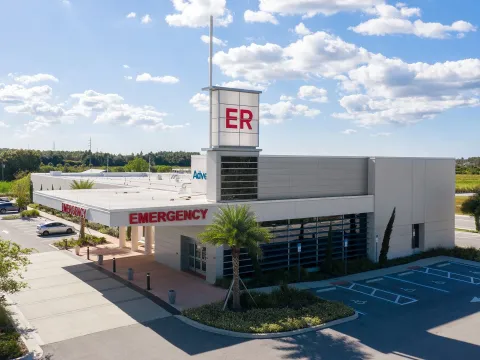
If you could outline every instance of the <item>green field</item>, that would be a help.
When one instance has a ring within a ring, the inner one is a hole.
[[[0,194],[7,194],[11,192],[12,184],[14,183],[10,182],[0,181]]]
[[[456,177],[456,192],[459,193],[465,193],[476,192],[474,191],[480,189],[480,175],[473,175],[457,174]]]

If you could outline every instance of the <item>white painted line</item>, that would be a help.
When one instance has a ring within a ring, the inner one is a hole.
[[[480,283],[476,283],[472,281],[475,278],[462,275],[460,275],[471,279],[470,281],[463,280],[449,277],[450,276],[445,276],[437,274],[432,273],[427,271],[427,272],[417,270],[413,270],[411,271],[417,272],[423,274],[435,276],[448,279],[457,281],[467,283],[474,285],[476,285],[480,284]],[[438,269],[437,271],[439,271]]]
[[[473,302],[480,302],[480,298],[478,297],[474,297],[470,302],[472,303]]]
[[[2,230],[3,233],[7,234],[10,233],[6,230]]]
[[[480,269],[480,265],[478,266],[473,265],[469,264],[467,264],[459,262],[450,261],[451,264],[456,264],[464,266],[469,267]]]
[[[336,290],[336,288],[334,287],[330,287],[328,288],[324,288],[317,290],[316,289],[316,293],[320,293],[325,292]]]
[[[451,264],[449,263],[444,263],[442,264],[436,265],[436,267],[443,267],[448,266]]]
[[[363,312],[356,310],[358,309],[354,309],[356,312],[362,315],[366,316],[368,314]]]
[[[358,305],[363,305],[367,303],[367,301],[357,300],[350,300],[353,302]]]
[[[393,293],[380,289],[375,288],[368,286],[356,283],[352,283],[351,287],[346,287],[338,285],[337,286],[337,287],[348,290],[356,292],[362,294],[366,296],[370,296],[385,301],[399,305],[406,305],[415,302],[419,301],[418,300],[411,298],[410,298],[406,296]],[[394,301],[375,295],[377,291],[383,292],[392,295],[397,296],[397,299]],[[356,286],[368,288],[373,290],[370,294],[357,290],[353,289],[354,286]],[[398,302],[400,297],[403,298],[410,300],[409,302],[401,303]]]
[[[404,276],[408,275],[413,274],[413,271],[410,271],[406,272],[398,274],[398,276]]]
[[[383,276],[386,278],[402,282],[407,283],[413,284],[419,286],[442,292],[449,293],[449,291],[442,289],[433,287],[415,282],[402,279],[399,279],[395,277],[387,276]]]
[[[372,279],[365,281],[365,283],[369,283],[378,282],[383,280],[383,278],[374,278],[376,279]]]

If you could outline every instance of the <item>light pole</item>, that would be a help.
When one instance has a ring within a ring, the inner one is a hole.
[[[5,164],[2,162],[1,166],[2,170],[2,181],[4,181],[4,172]]]
[[[375,262],[378,262],[378,238],[379,240],[378,233],[375,237]]]
[[[299,283],[301,279],[300,262],[301,247],[301,243],[299,241],[297,244],[298,261],[298,281]]]

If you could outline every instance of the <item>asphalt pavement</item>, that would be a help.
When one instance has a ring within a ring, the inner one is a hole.
[[[40,252],[56,251],[49,244],[64,238],[73,238],[78,236],[78,234],[66,235],[68,234],[57,234],[44,237],[37,235],[36,230],[36,225],[49,221],[51,221],[40,217],[29,219],[3,220],[4,215],[0,215],[0,237],[6,240],[9,240],[17,243],[23,247],[33,248]],[[16,213],[10,213],[6,215],[16,215]]]

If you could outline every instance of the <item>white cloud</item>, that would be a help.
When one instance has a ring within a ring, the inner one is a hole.
[[[130,12],[130,13],[126,15],[126,18],[130,19],[132,18],[136,18],[136,13],[134,12]]]
[[[141,19],[141,23],[143,24],[147,24],[152,22],[152,19],[150,15],[148,14],[144,15]]]
[[[212,40],[213,44],[220,46],[227,46],[228,42],[215,37],[212,37]],[[210,37],[207,35],[203,35],[202,34],[201,39],[204,43],[209,44],[210,42]]]
[[[220,51],[215,54],[213,60],[214,64],[218,65],[225,75],[235,78],[243,77],[249,81],[260,82],[267,82],[272,79],[289,78],[304,78],[315,76],[333,77],[351,69],[360,64],[368,62],[371,55],[364,49],[345,42],[340,38],[324,32],[318,32],[302,38],[284,48],[279,45],[270,43],[263,45],[252,44],[248,46],[242,46],[235,48],[230,48],[228,52]]]
[[[226,0],[171,0],[175,9],[177,12],[174,14],[167,15],[165,19],[170,26],[182,26],[196,28],[209,26],[210,18],[211,14],[214,18],[214,22],[216,26],[228,26],[233,20],[231,13],[226,7]]]
[[[372,6],[384,3],[384,0],[260,0],[259,5],[260,10],[271,13],[277,13],[283,15],[303,15],[306,17],[311,17],[318,14],[331,15],[343,11],[353,11],[370,9]]]
[[[13,104],[21,104],[27,102],[33,102],[44,101],[50,98],[52,94],[52,88],[46,85],[27,88],[22,85],[16,84],[6,85],[0,83],[0,103]]]
[[[129,69],[130,68],[129,65],[125,65],[127,64],[123,65],[124,70],[125,69]]]
[[[14,77],[14,81],[20,83],[24,85],[28,85],[33,83],[50,81],[54,82],[58,82],[59,81],[55,76],[48,74],[38,73],[40,74],[30,75],[25,75]]]
[[[124,76],[124,79],[127,80],[131,80],[134,78],[131,76]]]
[[[10,126],[9,125],[2,121],[0,121],[0,129],[2,127],[6,128]]]
[[[297,96],[301,99],[304,100],[312,101],[313,102],[324,103],[328,102],[327,91],[327,90],[313,86],[301,86],[299,89]]]
[[[174,84],[179,82],[179,79],[175,77],[171,76],[153,76],[148,73],[144,73],[142,74],[137,76],[136,79],[137,82],[153,82],[169,84]]]
[[[65,6],[71,6],[71,2],[68,0],[61,0],[62,4]]]
[[[190,99],[189,103],[198,111],[209,111],[209,96],[203,93],[197,93]]]
[[[464,37],[466,32],[473,32],[478,29],[470,23],[463,21],[457,21],[449,25],[444,25],[440,23],[430,22],[426,23],[419,19],[412,21],[407,18],[415,16],[420,18],[421,12],[419,8],[408,8],[403,3],[399,3],[395,6],[383,4],[377,6],[368,13],[377,16],[377,18],[371,19],[356,26],[348,28],[355,32],[365,35],[374,35],[381,36],[391,34],[410,34],[425,38],[429,38],[444,39],[449,37],[452,33],[456,33],[459,38]]]
[[[244,18],[245,22],[250,23],[256,23],[254,22],[262,23],[266,23],[268,22],[274,24],[278,24],[278,20],[275,17],[275,16],[270,13],[262,11],[259,11],[255,12],[250,10],[246,10],[244,14]]]
[[[281,95],[280,98],[281,101],[293,101],[295,98],[291,96],[283,95]]]
[[[105,94],[99,93],[93,90],[88,90],[83,93],[70,95],[78,103],[71,110],[88,117],[94,115],[94,123],[104,123],[117,125],[136,126],[140,127],[146,130],[165,130],[179,128],[186,126],[185,124],[181,125],[168,125],[164,123],[164,119],[168,114],[157,110],[151,106],[136,106],[124,103],[124,99],[119,94]]]
[[[370,136],[375,137],[388,137],[392,134],[391,133],[385,132],[381,132],[379,133],[375,133],[370,135]]]
[[[350,135],[358,132],[356,131],[358,130],[352,129],[347,129],[341,132],[343,134]]]
[[[263,124],[276,124],[281,123],[294,117],[300,116],[309,117],[314,117],[320,114],[320,110],[312,109],[305,105],[296,105],[289,101],[281,101],[274,104],[262,103],[260,105],[260,122]]]
[[[302,36],[308,35],[312,33],[303,23],[300,23],[295,27],[294,32],[299,35]]]
[[[269,84],[255,83],[254,83],[246,81],[234,80],[235,81],[225,82],[221,84],[222,87],[226,87],[240,89],[253,90],[262,91],[266,89],[268,85]]]

